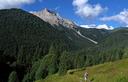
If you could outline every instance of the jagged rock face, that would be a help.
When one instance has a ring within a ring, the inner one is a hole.
[[[57,26],[61,25],[68,28],[76,28],[77,26],[74,22],[64,18],[60,17],[59,14],[53,11],[51,11],[45,8],[44,10],[32,13],[39,17],[46,22],[50,23],[52,25],[57,25]]]

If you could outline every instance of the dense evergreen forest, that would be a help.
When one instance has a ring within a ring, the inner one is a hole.
[[[88,37],[92,38],[97,41],[98,41],[98,44],[94,44],[83,38],[82,38],[77,34],[75,34],[75,31],[71,29],[64,28],[60,30],[56,29],[60,27],[51,26],[49,23],[45,22],[39,18],[34,15],[20,9],[7,9],[5,10],[0,10],[0,82],[32,82],[36,80],[44,79],[45,78],[49,75],[57,73],[60,75],[64,75],[69,69],[80,68],[94,65],[110,61],[113,61],[128,57],[128,29],[126,28],[117,29],[110,31],[106,30],[90,29],[86,29],[78,27],[75,30],[78,30]],[[73,39],[73,40],[68,37],[66,37],[70,35]]]

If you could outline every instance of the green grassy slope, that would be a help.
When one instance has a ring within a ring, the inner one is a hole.
[[[111,62],[103,64],[98,65],[91,67],[89,67],[81,69],[69,70],[66,75],[62,76],[60,76],[57,74],[49,76],[45,79],[44,80],[36,81],[37,82],[85,82],[83,76],[85,71],[87,71],[89,74],[89,78],[91,81],[92,82],[128,82],[128,59],[122,59],[124,60],[120,60],[115,62]]]

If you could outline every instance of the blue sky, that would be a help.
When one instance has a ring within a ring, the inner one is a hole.
[[[72,20],[81,25],[92,24],[100,25],[102,24],[106,24],[110,26],[116,27],[123,26],[127,26],[128,24],[128,4],[128,0],[33,0],[35,1],[29,0],[13,0],[15,1],[14,5],[12,4],[10,5],[8,2],[8,4],[6,4],[7,2],[6,1],[8,0],[0,0],[0,7],[1,9],[4,8],[19,7],[27,11],[38,11],[44,9],[42,8],[47,8],[52,10],[56,10],[60,15],[61,16],[66,18]],[[10,1],[12,1],[9,3],[12,3],[14,2],[11,0]],[[5,6],[8,5],[9,5],[11,6]]]

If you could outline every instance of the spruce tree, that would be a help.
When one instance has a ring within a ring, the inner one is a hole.
[[[19,82],[18,78],[17,73],[16,71],[12,71],[9,76],[8,81],[9,82]]]

